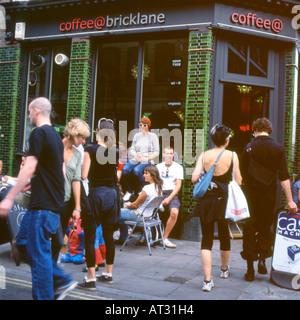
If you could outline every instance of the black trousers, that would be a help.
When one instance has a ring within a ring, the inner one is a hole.
[[[213,222],[206,223],[202,221],[201,222],[202,238],[201,245],[201,249],[212,250],[214,234],[214,229],[215,223]],[[228,225],[228,221],[224,219],[217,222],[218,228],[218,237],[220,241],[220,250],[225,251],[230,251],[231,247],[230,241],[230,237]]]
[[[272,256],[273,234],[272,227],[275,220],[276,194],[276,190],[266,190],[250,189],[245,191],[248,202],[250,214],[250,218],[246,220],[243,229],[243,250],[241,253],[242,258],[249,261],[256,261],[259,255],[263,259],[264,259]]]
[[[95,265],[95,245],[96,227],[89,227],[84,229],[85,249],[86,258],[87,266],[88,268],[96,266]],[[114,263],[115,253],[115,246],[113,237],[113,233],[115,230],[115,225],[111,224],[107,224],[105,222],[102,226],[103,236],[106,247],[106,264],[110,265]]]
[[[88,199],[90,210],[90,212],[84,212],[83,217],[83,223],[85,244],[85,248],[87,267],[95,267],[95,243],[96,229],[101,223],[102,225],[103,236],[106,247],[106,264],[113,264],[115,256],[115,245],[113,237],[113,234],[116,228],[117,214],[117,194],[116,189],[109,187],[100,187],[96,188],[90,188],[90,191]]]

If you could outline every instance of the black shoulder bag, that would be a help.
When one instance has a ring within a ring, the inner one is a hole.
[[[269,186],[274,180],[276,175],[273,171],[265,167],[257,161],[252,157],[252,151],[251,146],[250,144],[250,148],[247,149],[247,152],[249,152],[250,159],[249,164],[248,172],[253,179],[266,186]]]

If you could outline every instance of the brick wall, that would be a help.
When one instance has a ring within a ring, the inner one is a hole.
[[[292,145],[293,127],[293,116],[294,94],[295,68],[296,70],[295,61],[295,50],[289,50],[286,55],[286,80],[285,103],[285,112],[284,135],[284,145],[286,149],[287,158],[288,166],[290,170],[290,173],[292,173],[293,151],[294,146]]]
[[[89,120],[90,103],[92,80],[92,46],[90,40],[86,38],[73,38],[72,43],[70,63],[69,88],[68,93],[67,118],[67,121],[75,117],[79,117],[83,119],[88,122]]]
[[[296,123],[295,132],[296,136],[295,139],[295,144],[293,147],[294,156],[292,160],[291,170],[291,174],[296,175],[300,174],[300,79],[298,74],[298,78],[297,99],[297,106]],[[296,71],[300,72],[298,71],[300,70],[296,70],[296,66],[292,66],[290,68],[294,69],[294,74]],[[286,63],[290,62],[292,61],[286,61],[288,62]],[[298,53],[298,57],[300,58],[299,55]]]
[[[207,149],[208,134],[211,86],[213,50],[214,45],[213,40],[213,35],[211,30],[197,32],[191,32],[189,38],[189,51],[188,64],[187,87],[185,121],[184,148],[184,156],[185,178],[183,183],[182,198],[182,210],[184,217],[188,217],[192,213],[196,203],[192,197],[193,185],[191,182],[191,176],[197,160],[201,152]],[[200,226],[197,218],[193,218],[184,224],[182,238],[197,241],[201,238]]]
[[[2,159],[4,164],[2,174],[16,175],[18,171],[15,168],[15,154],[18,150],[19,126],[20,115],[21,93],[23,70],[23,55],[21,47],[18,45],[1,45],[0,48],[0,124],[0,159]]]

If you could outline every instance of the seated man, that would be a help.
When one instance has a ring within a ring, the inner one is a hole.
[[[165,161],[157,165],[161,177],[163,181],[163,195],[165,198],[162,203],[163,205],[167,207],[170,213],[169,219],[167,221],[163,237],[165,244],[166,248],[176,248],[176,245],[168,239],[169,235],[174,227],[176,223],[179,212],[180,205],[180,201],[178,195],[182,185],[182,181],[184,178],[183,171],[183,167],[177,163],[173,161],[174,155],[174,149],[171,147],[166,147],[163,151],[163,157]]]

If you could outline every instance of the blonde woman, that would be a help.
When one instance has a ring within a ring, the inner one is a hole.
[[[80,218],[81,208],[80,202],[81,182],[81,173],[82,155],[80,151],[76,148],[82,144],[84,144],[86,139],[90,134],[90,129],[88,124],[83,120],[79,118],[74,118],[68,122],[65,128],[63,141],[64,151],[65,175],[65,209],[61,219],[63,230],[65,232],[68,222],[69,218],[72,216],[74,220],[78,220]]]

